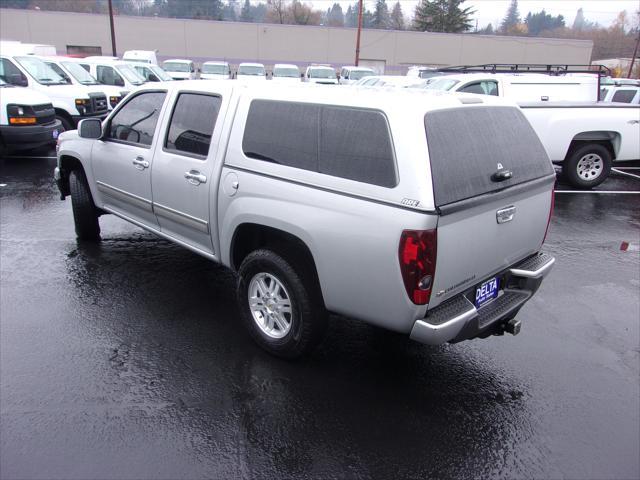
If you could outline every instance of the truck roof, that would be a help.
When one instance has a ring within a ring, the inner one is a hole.
[[[193,63],[193,61],[188,59],[170,59],[166,60],[162,63],[180,63],[189,64]]]
[[[355,87],[349,88],[340,88],[303,83],[286,85],[268,82],[259,84],[243,85],[231,80],[187,80],[176,83],[172,82],[163,83],[165,88],[220,93],[220,87],[243,96],[276,100],[339,105],[367,108],[377,108],[386,111],[393,111],[405,116],[416,115],[423,116],[428,111],[448,108],[482,106],[517,106],[514,102],[498,97],[483,96],[416,89],[378,88],[374,87],[364,88]],[[140,89],[158,89],[158,83],[143,85]]]

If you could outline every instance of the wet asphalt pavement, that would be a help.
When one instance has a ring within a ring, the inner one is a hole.
[[[227,270],[111,216],[101,217],[103,241],[98,245],[77,245],[74,235],[70,201],[60,202],[51,178],[55,159],[17,158],[0,162],[0,453],[0,478],[17,478],[385,478],[638,478],[640,474],[640,252],[640,194],[559,193],[546,249],[557,257],[555,269],[518,317],[524,322],[521,334],[431,348],[349,319],[333,317],[327,339],[312,356],[293,363],[278,360],[257,349],[240,326],[233,296],[234,276]],[[640,191],[640,179],[616,174],[598,189]],[[619,250],[623,240],[631,243],[627,251]]]

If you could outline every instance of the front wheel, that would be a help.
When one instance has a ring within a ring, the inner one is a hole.
[[[311,351],[321,340],[326,327],[326,314],[318,293],[314,289],[314,284],[308,271],[291,263],[272,251],[261,248],[249,254],[242,263],[239,270],[239,279],[237,287],[237,299],[243,323],[255,341],[264,349],[270,353],[283,358],[295,358]]]
[[[76,235],[79,240],[92,241],[99,240],[100,236],[99,215],[92,198],[86,177],[82,170],[73,170],[69,176],[69,183],[73,213]]]
[[[586,189],[590,189],[602,183],[608,176],[610,172],[612,163],[612,157],[610,151],[602,145],[598,144],[588,144],[575,149],[564,163],[563,168],[563,173],[571,185],[578,188]]]

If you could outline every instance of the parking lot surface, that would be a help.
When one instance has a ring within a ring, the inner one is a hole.
[[[554,216],[545,249],[557,257],[556,267],[521,313],[522,334],[431,348],[347,318],[333,317],[325,343],[309,357],[293,363],[275,359],[256,348],[238,322],[232,272],[111,216],[102,217],[102,243],[82,246],[75,241],[70,201],[60,202],[51,176],[55,161],[44,151],[39,158],[6,158],[0,163],[0,478],[417,478],[638,478],[640,474],[640,332],[640,193],[640,178],[616,173],[593,193],[571,193],[571,188],[558,183]]]

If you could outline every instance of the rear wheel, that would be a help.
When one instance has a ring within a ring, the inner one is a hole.
[[[610,151],[601,144],[587,144],[575,149],[564,163],[563,168],[563,173],[571,185],[578,188],[590,189],[602,183],[608,176],[611,170],[612,158]]]
[[[292,358],[298,357],[312,350],[320,341],[326,328],[326,313],[309,273],[270,250],[260,249],[249,254],[240,265],[237,298],[243,323],[253,338],[263,349],[279,357]]]
[[[69,183],[76,236],[79,240],[94,241],[99,240],[100,236],[99,215],[92,198],[84,172],[80,169],[76,169],[71,172],[69,176]]]

